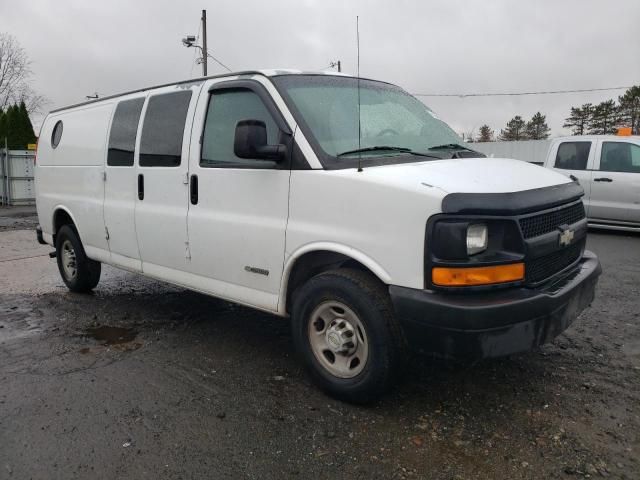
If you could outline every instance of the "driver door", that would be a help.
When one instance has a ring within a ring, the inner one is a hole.
[[[193,135],[199,137],[200,143],[195,142],[190,154],[190,203],[188,213],[188,229],[190,256],[190,269],[200,288],[217,296],[272,311],[276,311],[283,268],[288,207],[290,169],[288,161],[278,162],[267,160],[240,159],[234,153],[234,139],[236,126],[241,120],[256,119],[266,123],[268,144],[286,143],[290,130],[263,85],[257,80],[233,80],[217,79],[205,84],[197,107]]]

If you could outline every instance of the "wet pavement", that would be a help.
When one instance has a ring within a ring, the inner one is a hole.
[[[604,270],[594,304],[567,332],[537,352],[470,365],[446,363],[424,358],[414,359],[394,390],[380,402],[367,408],[348,405],[325,396],[310,383],[293,354],[287,321],[104,266],[101,282],[92,295],[68,293],[59,277],[55,261],[47,256],[51,247],[37,245],[33,230],[16,230],[21,224],[0,232],[0,479],[146,478],[171,479],[208,478],[418,478],[441,479],[640,478],[640,235],[591,232],[588,247],[600,255]]]

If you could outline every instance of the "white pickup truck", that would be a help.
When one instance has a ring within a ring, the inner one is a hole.
[[[490,142],[473,144],[473,148],[490,156],[501,157],[507,155],[511,158],[532,162],[557,171],[580,183],[585,192],[583,199],[590,226],[617,230],[640,231],[640,136],[584,135],[555,138],[551,140],[512,142]]]
[[[318,384],[336,397],[359,403],[374,399],[391,385],[408,347],[447,356],[491,357],[529,350],[561,334],[592,300],[601,269],[596,256],[585,250],[587,227],[580,186],[561,174],[519,161],[483,157],[462,144],[458,136],[418,100],[394,84],[345,76],[279,70],[242,72],[143,89],[53,111],[43,121],[35,169],[39,241],[54,246],[61,278],[71,291],[86,292],[97,286],[104,263],[291,319],[294,346]]]

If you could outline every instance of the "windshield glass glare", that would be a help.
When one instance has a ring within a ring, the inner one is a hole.
[[[325,158],[335,162],[351,162],[359,155],[355,153],[336,158],[339,154],[362,148],[385,146],[407,148],[416,152],[428,152],[429,148],[445,144],[463,144],[462,140],[449,126],[440,120],[421,102],[398,87],[380,82],[365,80],[360,80],[360,121],[361,137],[359,146],[358,133],[358,83],[356,78],[325,75],[286,75],[273,78],[305,131],[305,135],[310,136]],[[361,153],[364,156],[403,155],[403,152],[379,150]],[[424,161],[424,158],[416,157],[414,161]]]

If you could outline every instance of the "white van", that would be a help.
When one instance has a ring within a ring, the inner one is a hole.
[[[392,381],[408,347],[445,356],[491,357],[529,350],[560,334],[593,299],[600,266],[596,257],[585,249],[587,227],[580,186],[558,173],[516,160],[486,158],[464,145],[456,134],[419,101],[393,84],[347,76],[286,71],[256,71],[192,80],[132,92],[53,111],[46,118],[42,127],[35,168],[40,240],[54,246],[62,279],[72,291],[83,292],[97,287],[101,262],[285,317],[291,317],[294,344],[319,386],[347,401],[364,402],[376,398]]]

